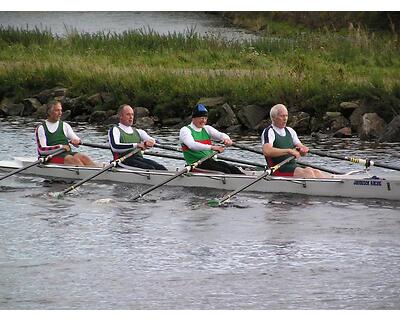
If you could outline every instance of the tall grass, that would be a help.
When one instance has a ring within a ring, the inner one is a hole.
[[[392,36],[371,34],[363,30],[351,30],[346,34],[338,34],[325,31],[302,33],[288,37],[269,36],[252,41],[239,41],[227,42],[215,37],[202,37],[192,28],[183,33],[173,33],[161,35],[151,30],[128,31],[121,34],[100,32],[93,34],[71,31],[67,37],[57,37],[46,31],[0,28],[0,96],[12,96],[23,97],[43,89],[60,85],[70,88],[73,94],[89,94],[100,91],[112,92],[119,102],[128,102],[148,107],[161,116],[180,116],[202,96],[223,96],[232,104],[254,103],[268,106],[277,102],[282,102],[316,114],[335,108],[345,99],[369,99],[367,92],[377,92],[383,101],[387,116],[400,112],[394,103],[399,100],[400,67],[399,42]]]

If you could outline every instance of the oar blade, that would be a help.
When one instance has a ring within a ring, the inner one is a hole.
[[[217,199],[216,198],[208,200],[207,205],[210,207],[219,207],[222,203]]]

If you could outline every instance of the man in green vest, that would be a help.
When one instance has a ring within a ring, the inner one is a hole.
[[[302,144],[297,135],[294,129],[286,126],[288,119],[288,111],[284,104],[277,104],[271,108],[270,113],[272,124],[263,130],[261,137],[263,152],[269,167],[271,167],[281,162],[292,155],[297,159],[301,156],[304,156],[309,150],[309,148]],[[304,178],[328,178],[329,175],[319,170],[308,167],[302,168],[298,166],[296,160],[293,159],[272,174],[276,176],[282,176]]]
[[[220,141],[226,146],[232,145],[232,141],[228,135],[219,131],[208,124],[207,126],[208,112],[206,108],[203,104],[197,104],[192,111],[192,122],[188,125],[180,129],[180,141],[184,157],[186,161],[189,165],[205,157],[215,151],[222,153],[225,147],[212,144],[212,140]],[[197,168],[208,170],[217,171],[229,174],[242,174],[239,168],[226,162],[217,160],[211,158],[200,164]]]
[[[81,139],[76,135],[69,124],[60,120],[62,115],[62,106],[60,101],[51,101],[47,106],[46,111],[47,115],[47,119],[35,129],[35,138],[37,145],[37,149],[39,156],[46,156],[61,148],[65,149],[65,152],[52,158],[49,162],[53,163],[80,166],[100,166],[94,163],[90,157],[84,154],[76,152],[72,152],[71,149],[70,143],[76,147],[81,143]]]
[[[134,110],[129,104],[123,104],[118,108],[119,123],[111,128],[108,133],[109,142],[115,159],[117,159],[127,154],[131,151],[138,148],[144,150],[153,147],[155,143],[155,139],[150,136],[143,130],[132,127],[134,120]],[[135,167],[139,168],[153,170],[168,170],[164,166],[150,159],[144,158],[141,152],[138,153],[126,159],[118,165],[127,168]]]

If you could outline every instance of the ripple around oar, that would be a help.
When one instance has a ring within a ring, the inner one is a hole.
[[[0,186],[0,192],[10,192],[19,191],[25,189],[25,188],[14,187],[6,186]]]

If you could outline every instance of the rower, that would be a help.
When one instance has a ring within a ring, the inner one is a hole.
[[[95,167],[99,166],[88,156],[84,154],[72,151],[69,142],[77,148],[81,142],[81,139],[76,135],[69,124],[60,120],[62,115],[62,106],[60,101],[51,101],[47,106],[46,110],[47,118],[44,122],[37,127],[35,131],[35,138],[37,146],[37,150],[40,157],[47,156],[55,151],[64,148],[65,152],[51,158],[49,162],[53,163],[78,166],[91,166]]]
[[[108,134],[109,142],[114,158],[117,159],[127,154],[131,151],[138,148],[142,150],[145,150],[153,147],[155,143],[155,139],[148,135],[146,131],[132,127],[134,120],[134,108],[127,104],[123,104],[118,108],[119,123],[108,130]],[[144,169],[157,170],[167,170],[167,168],[153,160],[143,157],[142,152],[139,152],[119,163],[119,166],[127,168],[135,167]]]
[[[228,135],[219,131],[211,126],[206,124],[208,117],[208,111],[203,104],[197,104],[192,111],[192,122],[188,125],[181,128],[179,137],[184,157],[188,165],[190,165],[210,154],[214,151],[221,153],[224,151],[224,146],[212,145],[212,139],[220,141],[226,146],[232,145],[232,141]],[[237,167],[225,162],[211,158],[199,164],[198,168],[207,170],[218,171],[230,174],[242,174],[242,171]]]
[[[270,111],[270,116],[272,124],[263,130],[261,137],[263,153],[270,168],[278,163],[291,156],[296,157],[273,173],[274,176],[282,176],[304,178],[327,178],[331,176],[319,170],[308,167],[302,168],[297,165],[296,159],[308,153],[309,148],[302,144],[293,128],[286,126],[288,119],[288,111],[284,104],[277,104],[272,107]]]

